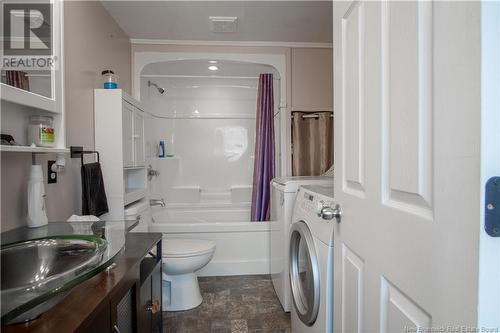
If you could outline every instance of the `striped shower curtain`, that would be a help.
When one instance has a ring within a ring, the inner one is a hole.
[[[273,74],[260,74],[259,79],[256,121],[256,136],[254,162],[251,214],[251,221],[266,221],[270,219],[270,211],[271,181],[274,177],[275,173],[274,147],[274,108],[273,85]]]

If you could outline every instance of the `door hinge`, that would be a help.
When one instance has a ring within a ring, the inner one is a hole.
[[[500,177],[492,177],[487,181],[485,189],[485,230],[487,234],[493,237],[500,237]]]

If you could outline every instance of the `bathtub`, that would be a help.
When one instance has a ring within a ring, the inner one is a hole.
[[[250,208],[248,204],[199,204],[170,204],[163,208],[153,207],[153,221],[150,227],[150,231],[163,233],[163,239],[168,241],[169,238],[189,238],[213,240],[216,244],[216,250],[213,258],[209,264],[198,272],[198,276],[212,276],[258,274],[269,274],[269,222],[249,222]]]

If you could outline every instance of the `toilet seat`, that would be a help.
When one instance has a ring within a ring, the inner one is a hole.
[[[213,252],[216,246],[215,242],[209,240],[191,239],[165,239],[163,242],[162,257],[169,258],[181,258],[197,256],[204,255]]]

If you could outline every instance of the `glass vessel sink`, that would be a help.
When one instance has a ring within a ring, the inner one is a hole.
[[[87,274],[101,264],[107,248],[107,241],[94,235],[59,235],[18,242],[2,246],[0,251],[1,263],[1,273],[2,321],[10,323],[26,321],[35,318],[63,299],[68,288],[60,288],[69,284],[74,285],[88,278]]]

